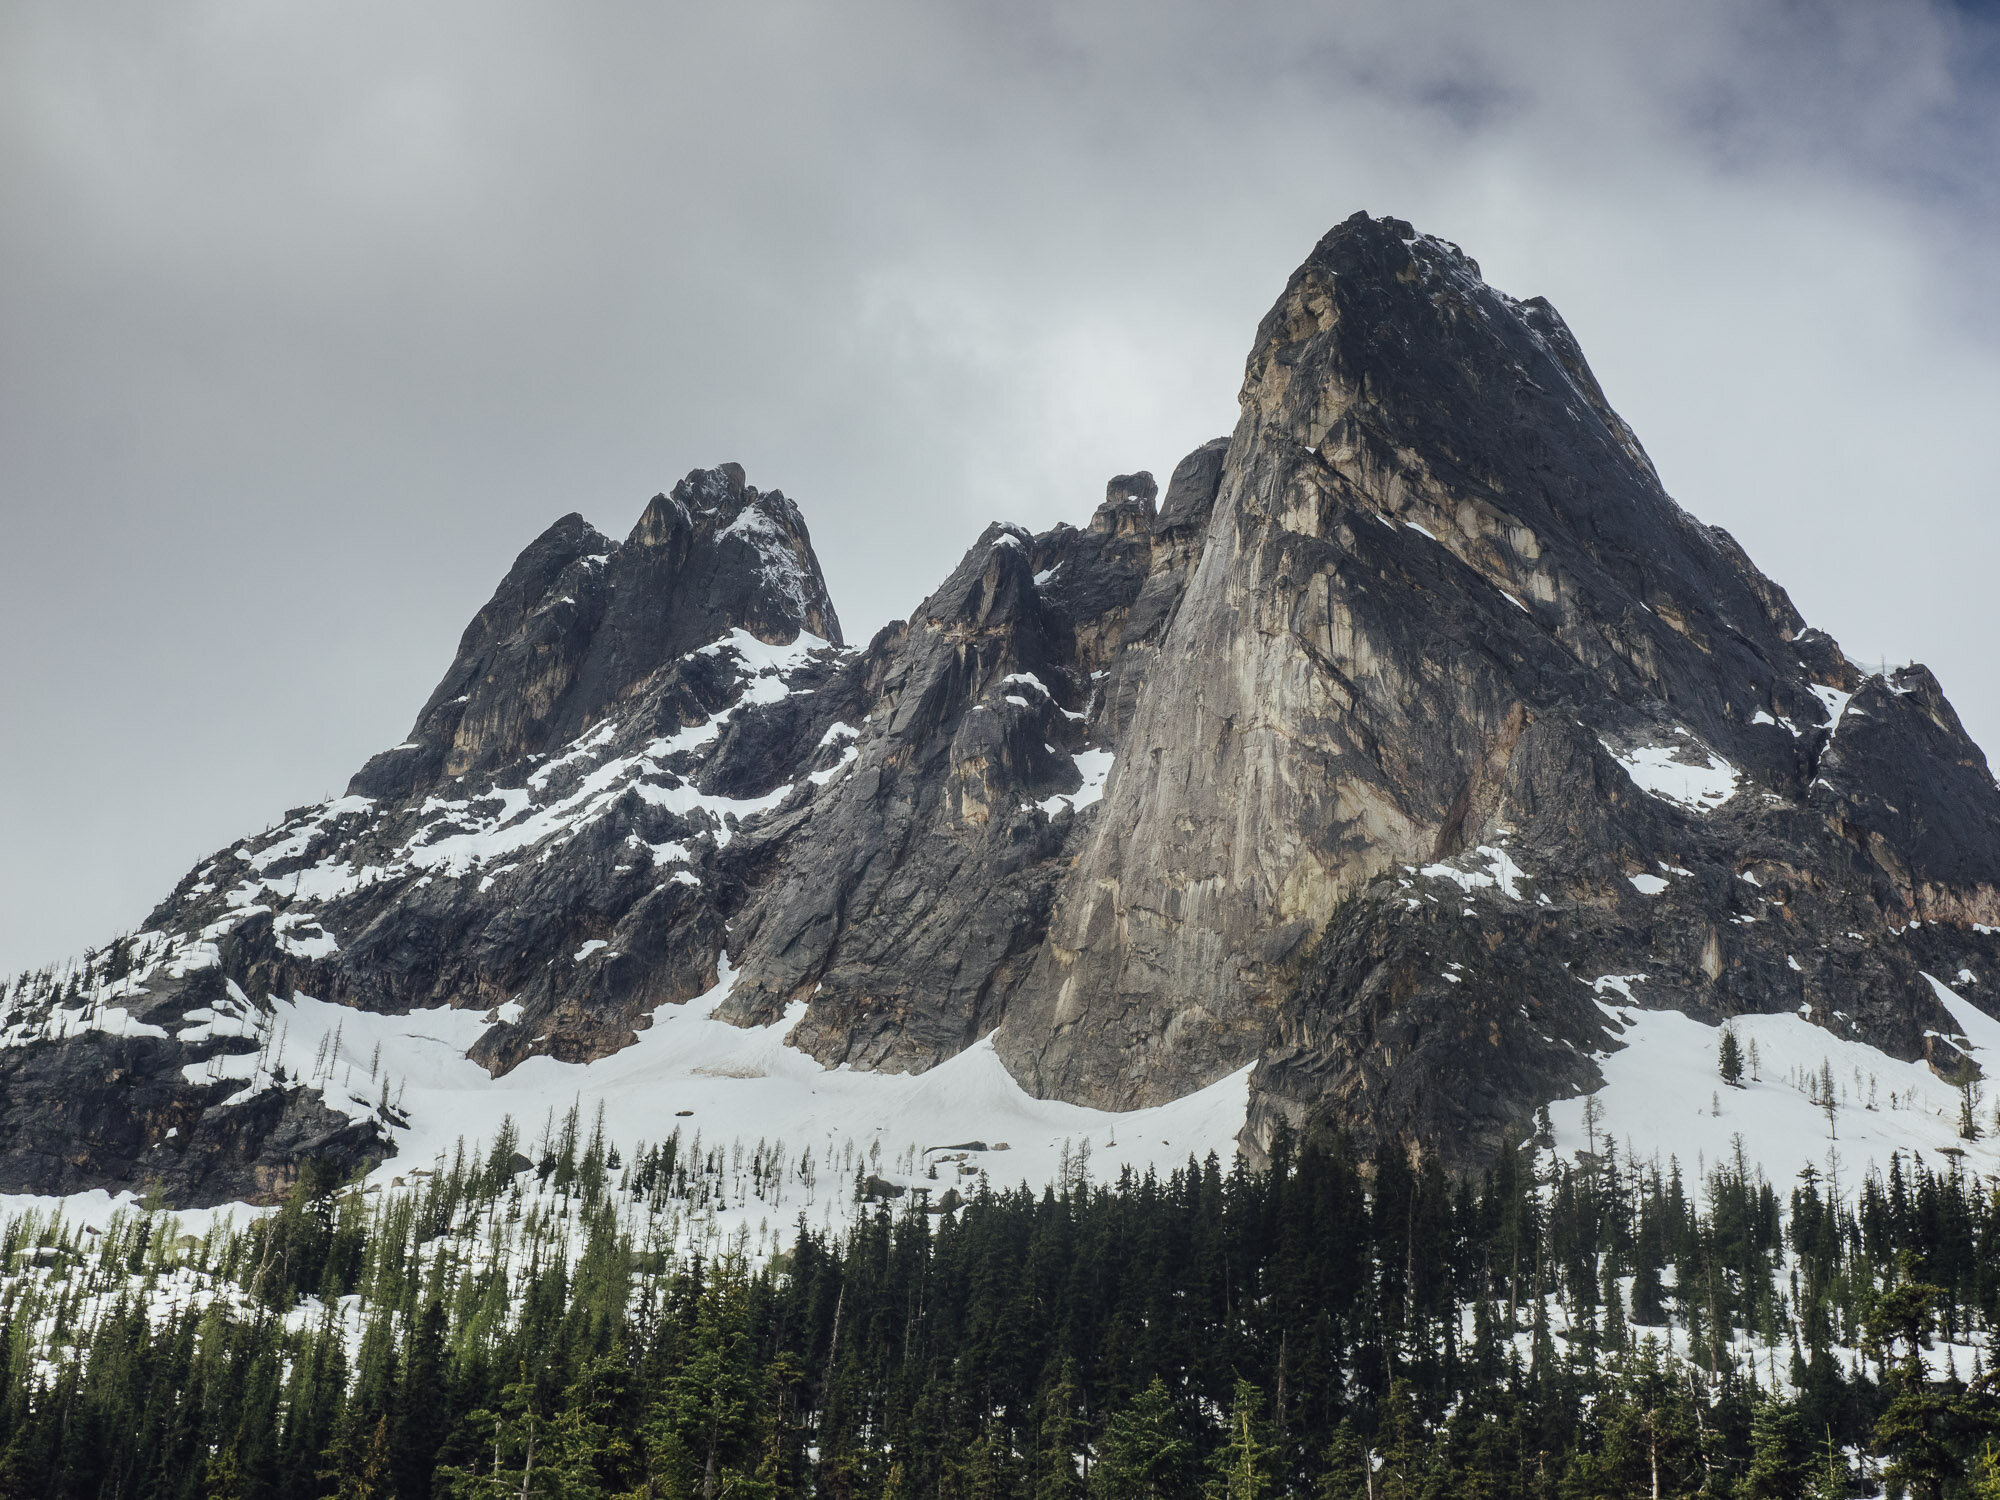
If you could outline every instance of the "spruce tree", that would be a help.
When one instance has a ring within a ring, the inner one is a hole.
[[[1825,1430],[1824,1444],[1813,1460],[1804,1494],[1807,1500],[1849,1500],[1853,1489],[1846,1461],[1834,1444],[1831,1427]],[[1999,1489],[1990,1500],[2000,1500]],[[1978,1500],[1988,1500],[1982,1495]]]
[[[1195,1449],[1183,1432],[1165,1383],[1157,1376],[1107,1423],[1090,1476],[1090,1490],[1096,1500],[1182,1500],[1191,1490],[1189,1479]]]
[[[1741,1088],[1744,1069],[1743,1054],[1733,1027],[1724,1025],[1720,1034],[1718,1064],[1719,1074],[1725,1085]]]
[[[1799,1500],[1809,1471],[1796,1411],[1773,1395],[1766,1395],[1756,1406],[1752,1418],[1749,1461],[1737,1490],[1739,1500]]]
[[[1990,1439],[1983,1449],[1972,1473],[1968,1493],[1971,1500],[2000,1500],[2000,1451]],[[1847,1500],[1843,1494],[1838,1500]]]
[[[1323,1470],[1316,1487],[1317,1500],[1365,1500],[1372,1492],[1370,1466],[1372,1457],[1355,1429],[1351,1419],[1343,1418],[1338,1424],[1323,1455]]]
[[[1031,1500],[1081,1500],[1084,1487],[1076,1464],[1087,1437],[1087,1427],[1081,1414],[1081,1398],[1075,1362],[1066,1358],[1038,1400],[1038,1433],[1030,1493]]]
[[[1236,1380],[1224,1440],[1211,1457],[1209,1466],[1211,1477],[1205,1490],[1208,1500],[1264,1500],[1275,1488],[1274,1462],[1276,1454],[1261,1417],[1263,1394],[1247,1380]]]

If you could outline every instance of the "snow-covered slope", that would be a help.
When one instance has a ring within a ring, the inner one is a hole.
[[[1555,1148],[1562,1157],[1614,1147],[1631,1164],[1678,1162],[1692,1181],[1741,1154],[1783,1191],[1798,1172],[1810,1168],[1823,1179],[1853,1187],[1870,1171],[1886,1174],[1893,1153],[1922,1159],[1937,1170],[1953,1159],[1983,1176],[2000,1182],[2000,1097],[1979,1079],[2000,1075],[2000,1023],[1941,981],[1926,975],[1955,1024],[1953,1036],[1940,1038],[1960,1060],[1956,1082],[1928,1062],[1901,1060],[1792,1013],[1748,1014],[1710,1025],[1675,1010],[1646,1009],[1644,975],[1603,976],[1594,983],[1599,1005],[1616,1027],[1620,1047],[1602,1056],[1603,1087],[1550,1106]],[[1724,1028],[1734,1033],[1743,1059],[1740,1084],[1731,1087],[1718,1074]]]

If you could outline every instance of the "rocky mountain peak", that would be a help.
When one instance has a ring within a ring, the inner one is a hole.
[[[801,513],[781,492],[762,493],[746,483],[741,466],[729,464],[692,473],[650,502],[622,545],[610,541],[576,515],[564,516],[524,551],[464,634],[457,653],[403,745],[372,760],[350,783],[350,794],[394,797],[549,750],[583,733],[686,653],[739,629],[768,644],[789,644],[803,633],[838,646],[841,631]]]
[[[1917,690],[1849,696],[1854,671],[1729,540],[1675,505],[1552,306],[1487,287],[1470,256],[1397,220],[1354,216],[1318,243],[1258,328],[1199,558],[1135,701],[1102,802],[1053,898],[1048,940],[995,1038],[1002,1056],[1032,1091],[1125,1108],[1176,1098],[1254,1060],[1251,1144],[1280,1120],[1337,1119],[1363,1134],[1478,1155],[1542,1098],[1587,1087],[1607,1035],[1587,975],[1645,973],[1648,1002],[1713,1017],[1779,1005],[1842,1018],[1900,1056],[1922,1055],[1925,1029],[1949,1025],[1901,935],[1911,915],[1983,911],[2000,859],[1988,822],[2000,800]],[[1850,746],[1889,795],[1822,812]],[[1785,885],[1787,906],[1744,905],[1762,859],[1817,876]],[[1851,954],[1806,958],[1801,930],[1875,935]],[[1462,948],[1481,981],[1469,988],[1445,959]],[[1843,727],[1857,705],[1890,739]],[[1958,941],[1986,941],[1961,915]]]
[[[1471,256],[1398,220],[1355,215],[1316,244],[1257,327],[1233,431],[1186,454],[1161,490],[1148,471],[1116,475],[1083,525],[989,525],[911,616],[847,651],[798,507],[729,464],[695,471],[652,500],[622,543],[567,515],[525,549],[474,621],[407,741],[368,763],[348,791],[198,865],[131,941],[67,986],[17,999],[0,1065],[0,1184],[42,1191],[158,1179],[189,1201],[276,1190],[308,1155],[371,1161],[402,1137],[397,1111],[333,1073],[343,1016],[451,1009],[452,1066],[595,1065],[679,1014],[760,1027],[793,1065],[920,1073],[981,1045],[997,1057],[992,1086],[1107,1110],[1232,1097],[1253,1159],[1283,1122],[1479,1166],[1548,1105],[1598,1088],[1648,1011],[1696,1028],[1753,1017],[1897,1064],[1961,1078],[1966,987],[2000,985],[2000,788],[1929,671],[1864,672],[1730,538],[1677,505],[1553,306],[1487,286]],[[327,1040],[304,1077],[272,1022],[281,1014]]]

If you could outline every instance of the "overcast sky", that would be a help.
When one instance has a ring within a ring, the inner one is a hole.
[[[1992,13],[1917,4],[1327,4],[741,3],[725,5],[6,0],[0,28],[0,972],[61,957],[133,927],[198,857],[343,784],[370,752],[400,740],[470,617],[522,545],[570,509],[622,537],[650,496],[689,469],[732,459],[802,503],[851,639],[912,608],[989,519],[1083,521],[1115,471],[1155,470],[1229,427],[1253,327],[1320,232],[1360,207],[1461,242],[1498,287],[1555,301],[1682,504],[1728,529],[1854,657],[1928,660],[1983,743],[2000,750],[1995,449],[2000,436],[2000,100]]]

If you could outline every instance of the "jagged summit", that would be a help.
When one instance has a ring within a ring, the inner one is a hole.
[[[269,1191],[311,1154],[347,1162],[381,1155],[398,1121],[370,1057],[362,1085],[322,1057],[301,1069],[272,1020],[275,1005],[330,1004],[391,1015],[443,1006],[488,1017],[468,1040],[470,1054],[497,1076],[531,1056],[585,1059],[628,1045],[655,1007],[699,995],[715,983],[736,886],[719,866],[739,828],[815,787],[810,774],[839,763],[841,739],[827,737],[850,663],[801,514],[780,492],[759,493],[734,464],[695,472],[650,503],[622,545],[570,514],[529,545],[464,632],[455,658],[404,743],[371,759],[341,798],[293,812],[283,824],[205,860],[149,917],[141,935],[94,956],[93,999],[73,1024],[54,995],[31,1024],[34,1044],[5,1053],[0,1184],[43,1191],[156,1178],[174,1195],[197,1202]],[[91,1088],[100,1044],[116,1051],[115,1088]]]
[[[841,632],[801,513],[781,492],[759,493],[734,463],[692,472],[670,492],[654,496],[623,544],[613,543],[574,513],[557,521],[521,554],[490,600],[464,631],[456,656],[403,744],[374,758],[350,783],[350,794],[391,797],[548,750],[583,733],[689,651],[737,628],[768,644],[790,643],[803,632],[839,646]]]
[[[1858,674],[1726,537],[1682,512],[1600,390],[1555,310],[1487,288],[1470,258],[1398,221],[1354,217],[1323,239],[1260,325],[1201,560],[1141,695],[1121,761],[1145,774],[1110,779],[1103,808],[1056,898],[1049,940],[998,1038],[1003,1057],[1034,1090],[1127,1107],[1186,1092],[1254,1060],[1252,1142],[1278,1121],[1343,1120],[1365,1133],[1489,1152],[1536,1101],[1587,1089],[1614,1031],[1582,976],[1644,973],[1647,1001],[1708,1016],[1797,1007],[1911,1057],[1951,1027],[1900,933],[1914,920],[1991,901],[2000,842],[1953,866],[1958,885],[1928,896],[1915,872],[1942,869],[1942,844],[1919,837],[1891,856],[1825,796],[1828,747]],[[1936,779],[1873,763],[1863,776],[1896,777],[1928,826],[1969,816]],[[1983,772],[1949,780],[1985,827],[2000,799]],[[1975,752],[1962,737],[1931,752],[1955,764]],[[1891,693],[1883,709],[1908,720],[1913,700]]]
[[[1676,505],[1552,306],[1489,288],[1470,256],[1397,220],[1355,215],[1315,245],[1256,331],[1234,431],[1187,454],[1161,489],[1145,471],[1116,476],[1083,526],[989,526],[911,617],[846,650],[798,509],[729,465],[689,474],[616,544],[569,515],[529,546],[473,623],[406,743],[371,760],[343,796],[205,861],[129,942],[97,956],[66,988],[15,987],[0,1065],[0,1185],[51,1191],[158,1180],[190,1202],[276,1190],[307,1156],[372,1162],[404,1140],[432,1140],[341,1037],[351,1014],[432,1070],[424,1110],[477,1088],[624,1086],[661,1101],[696,1078],[758,1079],[766,1117],[877,1133],[815,1113],[816,1080],[944,1071],[936,1093],[888,1082],[905,1120],[926,1099],[946,1137],[962,1106],[1096,1130],[1107,1110],[1216,1122],[1255,1160],[1281,1121],[1480,1165],[1536,1115],[1629,1075],[1619,1049],[1655,1046],[1674,1088],[1712,1027],[1736,1017],[1797,1071],[1818,1047],[1882,1069],[1906,1104],[1972,1068],[2000,967],[2000,790],[1929,672],[1863,675],[1724,534]],[[1869,1123],[1857,1151],[1929,1140],[1929,1104]],[[1665,1115],[1638,1112],[1624,1126],[1675,1149]],[[304,1062],[282,1039],[294,1023],[321,1044]]]

